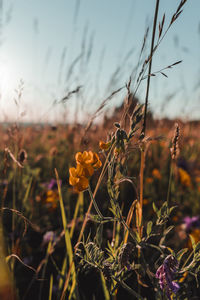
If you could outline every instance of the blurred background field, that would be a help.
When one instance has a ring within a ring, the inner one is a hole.
[[[99,141],[106,139],[106,133],[113,130],[113,124],[117,119],[117,110],[112,118],[106,118],[102,124],[95,125],[85,135],[85,128],[79,124],[50,126],[50,125],[19,126],[13,125],[1,127],[1,149],[10,149],[1,151],[1,198],[3,210],[2,214],[4,229],[4,234],[8,252],[16,255],[21,258],[22,262],[16,259],[14,272],[16,284],[20,297],[31,297],[35,300],[41,292],[41,299],[48,299],[50,274],[54,274],[54,281],[55,289],[53,296],[59,296],[57,268],[61,269],[65,253],[64,240],[58,192],[55,176],[55,168],[58,170],[61,184],[66,215],[68,222],[68,228],[73,235],[72,242],[75,246],[80,231],[84,216],[90,201],[88,193],[77,194],[69,184],[69,177],[68,168],[74,165],[74,156],[77,151],[82,151],[86,149],[100,152]],[[177,249],[190,246],[189,233],[193,235],[197,242],[200,237],[199,221],[200,209],[199,201],[200,195],[200,168],[199,153],[200,149],[199,129],[200,125],[197,121],[184,123],[179,121],[181,134],[180,139],[180,155],[177,162],[171,188],[171,204],[178,206],[173,213],[171,224],[176,226],[174,235],[169,242]],[[144,220],[153,220],[154,214],[152,207],[154,201],[159,208],[167,196],[170,167],[170,149],[174,128],[174,121],[168,120],[154,120],[149,114],[147,136],[152,138],[147,151],[144,179]],[[138,186],[140,162],[140,152],[136,138],[129,147],[135,151],[129,154],[128,165],[128,175],[133,178],[134,184]],[[123,183],[120,189],[120,202],[124,206],[123,213],[125,218],[135,197],[128,183]],[[96,200],[101,210],[108,214],[108,196],[105,188],[100,188]],[[57,243],[43,274],[47,244],[52,237]],[[105,231],[104,236],[105,242],[112,239],[112,233],[109,227]],[[34,276],[34,271],[27,266],[34,268],[38,273],[38,278],[43,276],[47,279],[42,284]],[[187,217],[192,223],[192,217],[196,217],[194,224],[187,228]],[[99,173],[93,177],[91,184],[94,189]],[[12,212],[9,208],[14,209],[23,214],[27,221],[21,216]],[[74,220],[74,214],[79,201],[78,213]],[[18,167],[20,159],[24,168]],[[17,162],[12,158],[12,154],[17,158]],[[92,222],[88,228],[93,228]],[[103,155],[99,154],[103,162]],[[92,208],[92,214],[96,212]]]

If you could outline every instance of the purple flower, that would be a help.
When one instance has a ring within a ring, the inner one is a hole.
[[[50,241],[54,242],[55,240],[55,233],[52,231],[47,231],[43,236],[42,246],[43,246],[47,245]]]
[[[177,272],[178,266],[178,262],[174,256],[172,255],[168,255],[165,259],[163,263],[158,269],[156,273],[156,278],[160,279],[159,280],[160,288],[165,291],[168,298],[171,299],[170,295],[171,295],[172,292],[176,294],[180,287],[176,282],[173,281],[174,274]]]
[[[191,230],[192,226],[193,228],[197,228],[200,227],[200,217],[198,216],[190,217],[188,216],[183,219],[183,220],[186,227],[185,229],[187,232]]]
[[[58,188],[57,185],[57,181],[56,180],[52,178],[48,184],[47,187],[48,190],[53,190]],[[60,179],[59,182],[61,186],[62,181]]]

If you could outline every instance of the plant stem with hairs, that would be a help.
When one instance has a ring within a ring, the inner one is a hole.
[[[142,130],[141,135],[142,140],[145,137],[146,129],[147,109],[148,105],[149,90],[150,88],[150,83],[151,75],[150,77],[152,65],[152,61],[154,49],[154,44],[156,31],[157,21],[159,6],[159,0],[156,0],[156,4],[154,18],[153,30],[152,34],[151,45],[150,57],[148,73],[147,83],[145,100],[145,104],[144,117]],[[140,176],[140,202],[138,214],[139,224],[139,232],[141,238],[142,230],[142,225],[143,205],[143,179],[144,175],[145,155],[145,142],[141,150],[141,157]]]
[[[99,209],[95,199],[93,196],[93,194],[90,186],[89,184],[88,191],[90,195],[91,201],[92,201],[96,211],[101,220],[105,219],[104,218]]]

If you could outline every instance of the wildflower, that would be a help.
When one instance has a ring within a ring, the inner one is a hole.
[[[158,269],[156,273],[156,278],[160,279],[159,280],[160,288],[165,291],[168,298],[169,299],[171,299],[171,294],[173,293],[177,293],[180,287],[179,284],[173,281],[174,274],[177,272],[178,266],[178,262],[174,256],[172,255],[168,255],[165,259],[163,263]]]
[[[45,202],[50,209],[53,210],[57,208],[58,198],[59,198],[58,196],[58,192],[54,190],[48,190],[46,194],[46,197]]]
[[[88,177],[92,176],[94,171],[94,169],[96,169],[100,168],[102,164],[100,160],[98,155],[94,152],[90,151],[89,152],[85,151],[83,153],[79,152],[75,156],[77,164],[79,164],[84,168],[85,176]]]
[[[180,168],[178,168],[179,176],[181,184],[185,187],[190,187],[191,185],[191,178],[189,174],[184,169]]]
[[[47,189],[50,190],[55,190],[59,187],[57,187],[57,182],[53,177],[47,185]],[[62,181],[60,179],[59,182],[61,186]]]
[[[110,146],[111,146],[111,142],[108,142],[106,143],[102,141],[100,141],[99,144],[99,146],[101,149],[106,151],[109,150]]]
[[[146,180],[147,183],[151,184],[153,182],[153,178],[151,177],[147,177]]]
[[[54,241],[55,239],[55,233],[52,231],[48,231],[43,235],[42,246],[43,246],[47,245],[50,241]]]
[[[195,228],[190,234],[193,238],[195,242],[196,243],[200,241],[200,229],[199,228]],[[190,239],[188,242],[188,248],[191,249],[192,249],[192,245]]]
[[[159,180],[162,178],[162,177],[159,170],[155,168],[156,169],[153,169],[152,173],[153,177]]]
[[[74,167],[69,169],[70,176],[69,181],[70,185],[74,186],[75,189],[78,193],[87,189],[89,185],[89,181],[88,178],[92,176],[94,172],[94,170],[100,168],[102,164],[100,160],[98,155],[94,152],[90,151],[89,152],[85,151],[83,153],[79,152],[75,155],[77,166],[75,169]]]
[[[188,233],[192,228],[197,228],[199,227],[200,229],[200,217],[198,216],[190,217],[188,216],[183,219],[185,225],[185,229]]]
[[[197,176],[195,179],[196,183],[200,183],[200,176]]]
[[[93,154],[93,158],[92,167],[95,169],[97,169],[101,167],[102,165],[101,161],[100,160],[98,155],[94,152]]]
[[[77,165],[77,168],[70,168],[69,170],[70,176],[69,181],[70,185],[74,186],[76,191],[79,192],[83,191],[88,188],[89,184],[88,178],[85,177],[85,172],[81,165]]]
[[[147,205],[149,203],[148,199],[144,198],[143,201],[143,205]]]

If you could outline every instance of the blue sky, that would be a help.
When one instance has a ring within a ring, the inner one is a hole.
[[[0,35],[0,66],[1,120],[16,119],[45,121],[66,118],[70,120],[74,115],[80,119],[87,118],[112,91],[122,86],[127,82],[132,71],[137,64],[140,50],[146,28],[150,27],[146,52],[148,56],[155,4],[156,0],[73,0],[1,0],[0,21],[1,26]],[[150,97],[150,107],[157,116],[199,118],[200,108],[200,89],[198,85],[200,78],[200,15],[200,0],[188,0],[182,14],[169,31],[160,46],[154,58],[152,70],[156,71],[179,60],[183,60],[182,64],[166,71],[168,78],[158,75],[152,78]],[[181,0],[160,0],[159,21],[166,14],[166,27]],[[80,84],[82,87],[79,94],[75,95],[64,105],[60,104],[52,105],[55,100],[59,100]],[[123,99],[126,91],[123,91],[110,102],[110,107],[119,104]],[[137,95],[144,102],[145,87],[146,81],[144,80]],[[17,95],[21,80],[23,80],[23,90],[21,99],[17,101]]]

